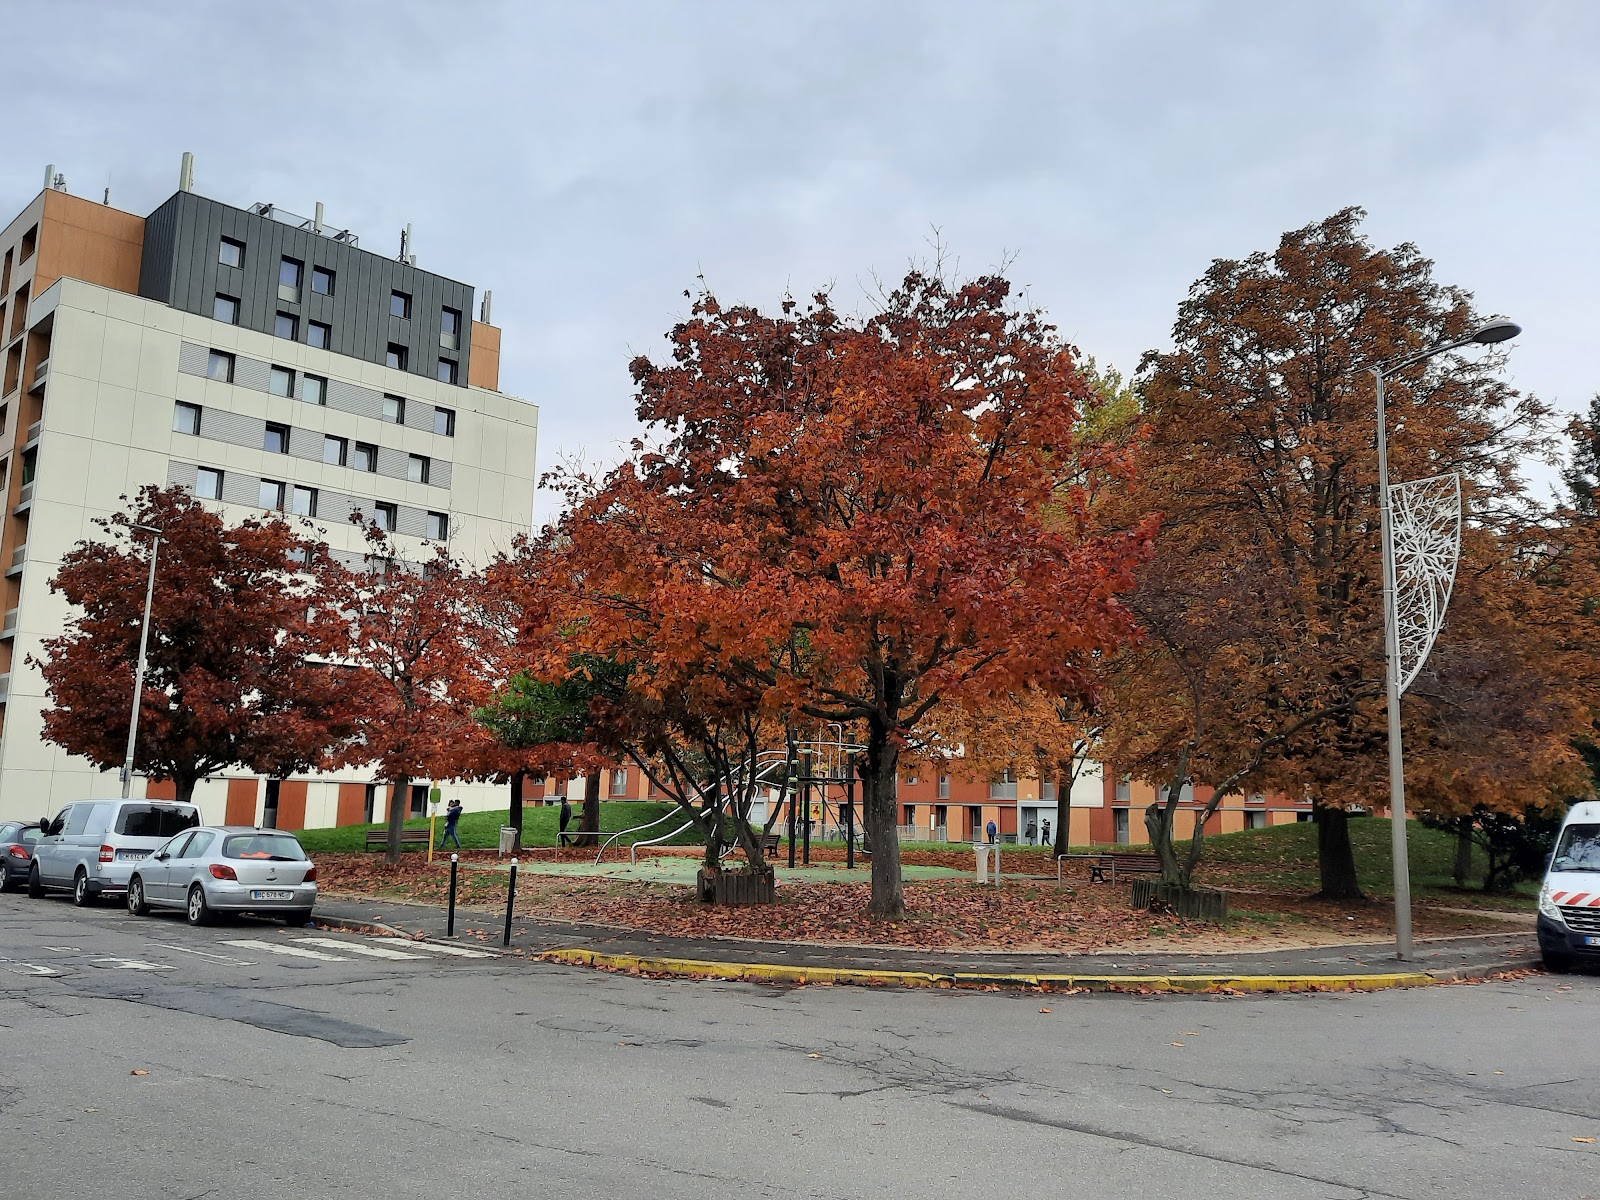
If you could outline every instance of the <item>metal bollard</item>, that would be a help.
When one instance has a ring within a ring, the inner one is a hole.
[[[447,937],[454,937],[455,919],[459,862],[457,854],[452,853],[451,859],[450,878],[448,898],[447,931]]]
[[[509,878],[507,903],[502,946],[509,947],[511,939],[513,913],[516,893],[516,879],[518,867],[518,860],[515,856],[511,858]]]

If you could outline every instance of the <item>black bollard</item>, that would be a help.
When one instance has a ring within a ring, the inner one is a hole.
[[[507,904],[503,938],[503,946],[509,947],[511,939],[512,923],[516,891],[516,880],[518,865],[518,858],[512,857],[510,864]]]
[[[854,826],[853,801],[847,799],[842,807],[843,811],[842,815],[846,841],[847,861],[847,869],[853,869],[855,865]]]
[[[447,937],[454,937],[455,917],[459,863],[458,855],[452,852],[448,898]]]

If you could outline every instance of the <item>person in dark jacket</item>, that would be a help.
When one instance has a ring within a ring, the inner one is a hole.
[[[572,817],[572,807],[569,800],[563,795],[561,804],[559,822],[559,832],[558,845],[563,846],[571,844],[572,840],[566,832]]]
[[[458,823],[463,810],[462,802],[457,798],[453,798],[448,805],[446,812],[446,826],[439,845],[439,849],[443,849],[447,841],[453,840],[458,849],[462,848],[458,833]]]
[[[995,821],[991,819],[986,826],[987,839],[990,844],[995,844],[998,839],[998,828]]]

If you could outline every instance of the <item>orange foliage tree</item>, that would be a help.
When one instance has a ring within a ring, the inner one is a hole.
[[[1481,322],[1466,291],[1441,285],[1415,246],[1376,249],[1360,234],[1361,211],[1349,209],[1283,236],[1276,252],[1215,262],[1179,309],[1171,352],[1147,354],[1139,382],[1148,437],[1126,520],[1152,508],[1164,513],[1156,555],[1145,565],[1132,601],[1151,639],[1119,662],[1108,745],[1119,770],[1133,770],[1161,783],[1162,797],[1146,814],[1147,828],[1171,878],[1186,883],[1199,857],[1203,819],[1183,857],[1172,847],[1172,820],[1183,786],[1192,780],[1218,788],[1203,817],[1248,781],[1312,796],[1318,823],[1323,895],[1339,898],[1360,895],[1344,817],[1349,806],[1384,803],[1383,638],[1372,364],[1466,335]],[[1519,738],[1537,736],[1555,771],[1568,707],[1538,704],[1539,672],[1551,665],[1508,617],[1506,539],[1529,522],[1517,465],[1547,447],[1545,406],[1510,389],[1500,376],[1501,352],[1448,353],[1409,368],[1389,381],[1391,474],[1397,481],[1459,471],[1467,514],[1460,582],[1433,658],[1405,702],[1408,772],[1422,796],[1449,790]],[[1508,689],[1498,704],[1479,703],[1489,680]]]
[[[691,317],[671,331],[671,362],[634,361],[639,416],[657,440],[599,485],[588,502],[612,532],[618,561],[649,559],[649,600],[662,626],[651,653],[661,660],[713,652],[719,680],[737,678],[759,690],[760,704],[802,720],[844,722],[862,731],[864,829],[872,850],[871,913],[891,918],[904,912],[895,787],[897,757],[943,703],[974,707],[1031,688],[1056,697],[1089,691],[1091,662],[1133,635],[1132,621],[1116,598],[1148,544],[1148,530],[1139,524],[1103,536],[1089,530],[1087,493],[1066,468],[1079,454],[1074,427],[1088,392],[1073,357],[1040,314],[1008,306],[1009,283],[994,276],[956,285],[913,271],[864,318],[846,318],[822,295],[771,314],[698,296]]]
[[[307,614],[312,585],[301,568],[324,550],[279,518],[249,518],[231,527],[181,488],[144,488],[127,510],[96,521],[109,540],[81,543],[66,555],[50,587],[78,610],[63,633],[45,641],[38,659],[52,704],[44,713],[44,737],[108,770],[124,764],[149,565],[151,538],[135,525],[162,533],[151,606],[148,657],[133,768],[154,777],[173,779],[178,800],[189,801],[200,778],[237,765],[268,776],[281,776],[331,764],[354,733],[339,673],[322,658],[341,632],[329,613]]]

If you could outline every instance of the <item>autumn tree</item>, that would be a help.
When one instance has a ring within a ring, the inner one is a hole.
[[[452,682],[478,674],[468,660],[483,652],[470,617],[469,585],[461,568],[444,547],[433,547],[425,562],[405,562],[386,534],[368,525],[366,562],[355,569],[327,559],[320,568],[317,605],[339,616],[343,636],[336,652],[346,668],[350,702],[360,711],[360,755],[393,790],[387,818],[387,863],[398,863],[412,780],[448,773],[458,741],[467,734],[468,718],[451,693]]]
[[[1203,820],[1183,861],[1171,847],[1171,818],[1186,783],[1213,784],[1215,799],[1248,783],[1312,796],[1318,822],[1323,895],[1342,899],[1360,894],[1345,822],[1347,808],[1384,801],[1383,640],[1373,389],[1367,368],[1419,349],[1462,339],[1482,322],[1468,293],[1435,281],[1431,263],[1412,245],[1379,250],[1361,236],[1361,210],[1351,209],[1284,235],[1275,252],[1215,262],[1179,308],[1171,352],[1147,354],[1138,380],[1148,437],[1128,518],[1153,508],[1164,513],[1156,554],[1144,567],[1132,603],[1152,638],[1124,660],[1113,705],[1112,758],[1161,783],[1163,795],[1146,820],[1171,876],[1186,877],[1198,858]],[[1526,519],[1518,463],[1545,448],[1545,407],[1511,389],[1500,376],[1503,352],[1476,350],[1443,354],[1407,368],[1389,380],[1391,476],[1395,481],[1460,472],[1470,528],[1461,571],[1489,569],[1501,531]],[[1455,600],[1429,676],[1406,698],[1407,729],[1448,720],[1444,710],[1471,697],[1442,693],[1454,638],[1475,626],[1463,596]],[[1408,770],[1424,770],[1430,744],[1420,734],[1406,745]],[[1455,738],[1441,756],[1463,752]]]
[[[865,317],[845,317],[825,294],[770,314],[699,295],[690,318],[671,331],[671,362],[634,361],[640,416],[653,440],[600,487],[593,503],[647,533],[651,556],[672,566],[672,583],[657,594],[675,629],[693,629],[696,646],[715,647],[718,662],[762,689],[764,705],[777,705],[802,721],[838,721],[858,728],[863,742],[864,830],[872,847],[872,914],[890,918],[904,912],[895,785],[898,756],[942,703],[973,706],[1032,687],[1054,696],[1086,691],[1090,661],[1132,635],[1132,623],[1116,599],[1148,539],[1140,525],[1100,537],[1088,531],[1085,492],[1062,465],[1076,455],[1075,424],[1087,390],[1073,357],[1039,313],[1009,306],[1009,283],[995,276],[956,285],[914,270]],[[679,653],[670,635],[657,654]]]
[[[95,520],[105,539],[80,543],[66,555],[50,586],[76,610],[62,634],[45,641],[39,656],[28,660],[42,671],[52,706],[44,712],[44,737],[108,771],[124,764],[150,561],[152,529],[160,532],[134,768],[152,777],[172,779],[179,800],[190,801],[199,779],[238,765],[271,777],[301,772],[326,764],[350,738],[338,672],[322,659],[338,629],[324,618],[308,616],[309,579],[302,568],[324,549],[277,517],[250,518],[231,526],[180,488],[145,487],[125,511]]]

